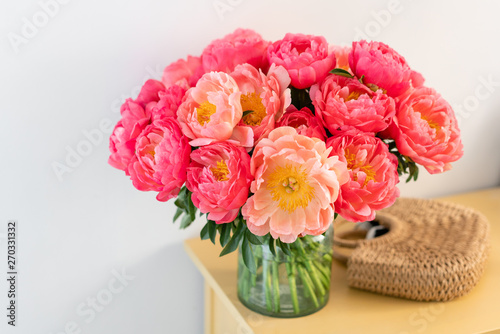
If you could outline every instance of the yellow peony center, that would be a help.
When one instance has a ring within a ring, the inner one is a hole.
[[[197,109],[196,107],[197,115],[197,120],[199,124],[203,126],[203,125],[210,122],[210,116],[216,112],[216,106],[208,101],[204,101]]]
[[[421,119],[422,119],[428,123],[429,127],[436,130],[437,131],[439,131],[441,128],[439,124],[431,120],[430,120],[426,117],[422,115],[421,114]]]
[[[288,166],[284,167],[277,167],[270,175],[268,180],[267,187],[270,191],[274,201],[278,202],[278,206],[285,211],[292,212],[299,207],[305,208],[309,205],[310,200],[314,198],[314,188],[309,185],[306,172],[296,167]]]
[[[266,115],[267,115],[265,106],[263,105],[262,100],[256,93],[250,93],[246,94],[242,94],[240,100],[242,106],[243,114],[247,113],[242,119],[243,123],[250,126],[259,126]]]
[[[356,160],[356,156],[354,153],[350,153],[350,152],[347,148],[345,151],[345,157],[347,161],[347,168],[353,171],[354,172],[353,176],[353,180],[356,181],[358,180],[357,172],[354,171],[361,171],[365,173],[366,174],[366,178],[362,186],[365,187],[370,180],[375,180],[376,173],[373,171],[373,167],[370,165],[364,165],[363,163],[359,162]]]
[[[345,100],[345,102],[353,100],[357,100],[363,93],[358,91],[352,91],[347,97]]]
[[[219,161],[218,161],[215,167],[211,167],[210,169],[212,172],[217,181],[227,181],[229,172],[228,168],[226,164],[223,160]]]

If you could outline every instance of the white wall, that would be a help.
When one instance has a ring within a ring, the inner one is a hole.
[[[425,75],[428,85],[434,87],[453,105],[464,110],[459,114],[466,154],[447,174],[430,176],[423,170],[419,182],[401,186],[403,196],[437,196],[500,185],[500,106],[499,23],[500,1],[422,1],[400,0],[395,13],[388,15],[389,1],[283,1],[243,0],[168,1],[62,1],[57,12],[45,23],[38,0],[2,1],[0,5],[0,86],[1,102],[0,233],[5,233],[7,219],[18,219],[20,252],[19,311],[17,332],[8,327],[7,333],[60,333],[72,321],[85,333],[200,333],[202,329],[203,306],[202,279],[182,248],[183,239],[197,236],[202,223],[198,222],[187,231],[180,231],[172,223],[173,203],[158,203],[153,194],[138,192],[123,174],[107,165],[109,130],[104,133],[104,139],[91,147],[91,153],[59,181],[52,168],[54,162],[65,164],[69,148],[75,150],[85,139],[83,132],[98,129],[102,122],[118,120],[119,99],[136,94],[138,86],[150,77],[159,77],[164,66],[188,54],[199,55],[207,43],[241,26],[255,29],[268,40],[278,40],[288,31],[322,35],[331,43],[348,44],[363,31],[370,37],[387,43],[405,56],[411,66]],[[112,295],[112,301],[92,317],[86,303],[93,297],[105,298],[108,284],[123,268],[134,277],[121,292]],[[16,53],[8,38],[10,32],[21,35],[25,19],[32,22],[34,17],[44,26],[29,35]],[[6,303],[6,283],[0,279],[0,306]],[[495,82],[488,97],[483,80]],[[1,240],[0,262],[5,261],[5,240]],[[7,327],[1,310],[1,333]],[[218,13],[215,7],[225,5],[227,11]]]

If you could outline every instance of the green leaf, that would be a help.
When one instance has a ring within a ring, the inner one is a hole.
[[[255,112],[252,110],[247,110],[243,112],[242,118],[249,114]]]
[[[275,238],[274,240],[270,234],[269,237],[269,248],[271,252],[274,256],[276,256],[275,243]]]
[[[182,209],[178,208],[177,207],[176,212],[173,218],[173,222],[175,223],[177,219],[181,216],[184,211]]]
[[[242,246],[242,254],[244,263],[251,273],[256,274],[256,266],[254,256],[252,250],[251,244],[249,242],[247,238],[243,237]]]
[[[398,160],[398,173],[400,176],[405,173],[408,173],[408,164],[404,156],[403,156],[398,152],[394,154],[397,156]]]
[[[197,209],[194,205],[191,199],[191,192],[185,187],[183,187],[180,192],[175,202],[174,202],[177,207],[176,213],[175,213],[173,221],[176,222],[178,218],[182,216],[180,228],[184,229],[191,225],[196,218],[196,213]]]
[[[413,179],[415,181],[416,181],[418,177],[419,169],[415,162],[413,162],[410,158],[406,158],[409,159],[408,165],[409,167],[409,175],[406,181],[407,183]]]
[[[406,182],[407,183],[413,178],[414,168],[415,167],[411,164],[409,164],[409,174],[407,179]]]
[[[336,75],[337,75],[349,78],[354,78],[354,76],[347,71],[340,68],[336,68],[332,70],[329,73]]]
[[[290,250],[289,248],[289,244],[285,243],[284,243],[279,239],[277,239],[276,242],[277,244],[287,256],[291,256],[292,255]]]
[[[243,237],[243,232],[245,227],[244,223],[240,221],[235,232],[233,234],[230,240],[225,247],[224,247],[219,256],[223,256],[230,253],[234,251],[238,248],[242,235]]]
[[[231,224],[231,228],[233,233],[237,230],[237,226],[239,226],[238,223],[240,221],[238,215],[235,220],[231,223],[229,224]]]
[[[359,79],[358,81],[362,84],[364,84],[363,81],[365,76],[363,74]]]
[[[220,243],[222,247],[225,247],[229,241],[231,236],[231,226],[230,226],[227,224],[220,224],[222,225],[220,231]]]
[[[263,241],[262,237],[258,236],[257,236],[251,232],[247,229],[245,233],[246,238],[251,244],[258,245],[262,245],[264,241]]]
[[[186,211],[187,211],[186,198],[186,192],[181,190],[177,198],[174,203],[177,207],[184,209]]]
[[[397,166],[398,175],[401,176],[404,174],[408,174],[406,181],[407,183],[412,180],[417,180],[419,172],[419,168],[417,164],[410,158],[401,154],[397,149],[396,144],[394,140],[386,141],[387,145],[388,143],[389,152],[393,154],[397,157],[398,161],[398,168]]]
[[[193,221],[191,220],[189,215],[184,215],[181,221],[180,229],[184,229],[190,226]]]
[[[287,256],[292,256],[292,254],[290,249],[290,245],[285,243],[281,243],[284,245],[284,249],[283,247],[282,249]]]
[[[210,239],[215,246],[216,235],[217,235],[216,223],[213,221],[209,220],[208,223],[209,223],[208,232],[209,230],[209,235]]]
[[[336,212],[334,214],[334,220],[336,220],[339,214]]]
[[[188,213],[190,217],[192,223],[196,218],[196,213],[197,209],[194,205],[194,204],[191,199],[191,193],[192,195],[191,191],[187,197],[188,207]]]
[[[207,222],[200,232],[200,236],[201,240],[204,240],[209,239],[209,226],[210,224],[211,223]]]
[[[185,201],[183,199],[179,198],[177,198],[174,203],[176,206],[184,210],[187,210],[187,208],[185,204]]]
[[[187,210],[186,202],[187,188],[184,186],[183,186],[180,191],[175,202],[174,202],[176,206],[181,208],[185,210]]]

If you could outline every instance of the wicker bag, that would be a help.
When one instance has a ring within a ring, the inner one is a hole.
[[[488,252],[489,225],[485,217],[475,210],[454,204],[432,200],[399,198],[394,205],[377,213],[376,221],[389,229],[388,233],[373,239],[365,240],[366,231],[353,229],[345,230],[346,221],[340,220],[336,223],[336,230],[334,238],[334,253],[336,258],[347,263],[347,278],[349,286],[387,295],[422,301],[447,301],[466,294],[476,285],[483,272]],[[345,248],[352,248],[350,255],[346,255]]]

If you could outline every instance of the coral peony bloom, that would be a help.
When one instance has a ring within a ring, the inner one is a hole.
[[[159,101],[151,108],[152,116],[152,120],[162,119],[168,117],[177,118],[177,111],[182,101],[186,91],[187,90],[177,85],[173,85],[168,88],[164,91],[158,93],[159,97]]]
[[[131,99],[127,99],[120,109],[122,118],[116,125],[110,137],[109,145],[109,149],[111,153],[108,162],[112,167],[125,171],[128,176],[128,170],[127,168],[134,155],[136,140],[137,137],[150,122],[151,114],[149,110],[145,110],[142,106],[135,102]]]
[[[204,146],[216,141],[224,141],[229,140],[234,143],[246,147],[253,147],[253,133],[251,128],[237,125],[242,118],[241,93],[235,80],[228,74],[221,72],[212,72],[204,75],[198,82],[195,87],[190,88],[186,93],[184,101],[179,108],[177,114],[180,125],[183,132],[187,137],[191,139],[190,145],[195,146]]]
[[[399,189],[396,187],[399,181],[397,169],[398,161],[395,155],[389,153],[388,147],[382,140],[369,134],[355,131],[349,131],[342,135],[330,138],[327,142],[327,146],[333,148],[331,155],[340,156],[342,161],[346,161],[349,172],[350,181],[342,185],[339,197],[335,203],[336,212],[346,219],[356,222],[373,220],[375,216],[375,211],[385,208],[393,204],[399,195]]]
[[[168,88],[174,85],[178,85],[185,89],[187,89],[195,85],[198,80],[204,73],[201,62],[201,58],[199,57],[188,56],[186,60],[180,59],[172,63],[165,68],[162,77],[162,81],[166,88]]]
[[[375,85],[387,91],[388,95],[394,98],[398,97],[403,94],[411,87],[417,87],[422,85],[424,80],[420,74],[410,69],[405,59],[394,50],[385,44],[380,42],[368,42],[364,40],[352,43],[352,49],[349,58],[349,64],[351,69],[356,77],[360,78],[364,76],[364,82],[371,85]]]
[[[354,78],[352,79],[336,75],[329,75],[321,84],[317,84],[311,87],[310,95],[318,117],[322,120],[324,125],[332,134],[341,133],[351,128],[354,128],[364,132],[370,132],[375,133],[386,129],[395,113],[395,103],[393,99],[385,94],[380,90],[374,92]]]
[[[277,67],[273,65],[268,72],[267,76],[249,64],[237,65],[231,76],[236,82],[241,92],[241,96],[240,101],[244,115],[238,125],[248,127],[252,129],[255,142],[261,137],[265,137],[269,132],[275,128],[275,121],[281,118],[285,110],[291,103],[290,89],[287,88],[290,83],[290,79],[286,70],[280,66]]]
[[[312,111],[309,108],[305,107],[298,111],[294,105],[290,105],[286,112],[278,123],[276,127],[289,126],[295,128],[300,135],[304,135],[310,137],[314,137],[322,140],[326,140],[326,133],[324,128],[319,119],[313,115]]]
[[[139,190],[144,191],[158,191],[157,200],[162,201],[166,201],[177,195],[186,180],[186,170],[189,164],[189,158],[191,149],[188,143],[188,139],[183,135],[177,122],[174,118],[166,118],[154,122],[145,128],[137,139],[136,146],[136,152],[134,157],[128,168],[129,173],[134,186]]]
[[[440,173],[451,169],[451,163],[459,159],[463,154],[463,146],[460,139],[460,131],[453,111],[450,105],[433,89],[425,87],[420,87],[413,90],[401,100],[394,121],[390,126],[388,132],[395,141],[400,153],[411,158],[415,162],[422,165],[432,174]]]
[[[188,176],[186,185],[188,190],[192,191],[192,200],[194,205],[199,208],[202,213],[208,213],[208,219],[214,221],[219,224],[232,222],[237,216],[241,207],[247,201],[250,184],[253,178],[250,172],[250,157],[244,148],[235,146],[226,142],[217,142],[200,148],[192,152],[191,157],[192,161],[188,169]]]
[[[247,63],[263,71],[267,71],[268,65],[266,52],[269,42],[262,39],[261,35],[250,29],[237,29],[231,34],[226,35],[224,38],[215,40],[206,47],[201,57],[203,66],[205,72],[216,71],[220,71],[229,73],[233,71],[237,65]]]
[[[349,55],[351,51],[351,47],[347,46],[344,46],[330,45],[330,52],[332,52],[335,54],[336,62],[336,68],[339,68],[347,71],[353,74],[349,66]]]
[[[300,135],[291,127],[280,127],[272,131],[267,138],[262,139],[256,146],[251,161],[251,168],[252,174],[255,178],[251,185],[252,195],[242,209],[242,214],[251,232],[257,235],[262,236],[270,232],[272,237],[287,243],[293,243],[299,235],[318,235],[324,232],[332,222],[334,217],[334,203],[337,198],[340,186],[348,180],[348,176],[345,162],[340,161],[338,157],[329,156],[330,151],[321,140]]]
[[[322,81],[335,66],[336,62],[334,53],[329,51],[328,44],[324,37],[308,35],[287,33],[282,40],[276,42],[269,46],[267,53],[269,62],[285,67],[290,76],[292,86],[299,89],[307,88],[318,82]]]

